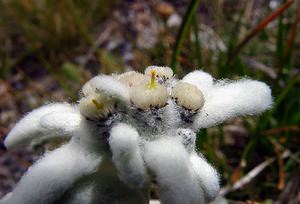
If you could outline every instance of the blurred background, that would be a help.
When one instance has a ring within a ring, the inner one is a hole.
[[[102,73],[106,74],[131,70],[143,71],[147,65],[160,65],[171,66],[179,77],[195,69],[201,69],[212,74],[217,79],[227,78],[236,79],[247,76],[267,83],[271,86],[275,101],[273,109],[258,117],[244,117],[229,121],[220,126],[198,132],[197,147],[218,170],[222,176],[222,196],[228,203],[300,203],[300,71],[300,2],[291,0],[175,0],[168,1],[156,0],[143,1],[135,0],[63,0],[0,0],[0,197],[11,191],[24,172],[39,156],[40,152],[27,149],[6,151],[2,141],[18,119],[31,110],[46,103],[64,101],[75,103],[78,99],[78,92],[83,83],[96,74]]]

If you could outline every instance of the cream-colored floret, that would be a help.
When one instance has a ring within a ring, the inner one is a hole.
[[[140,85],[132,88],[131,92],[130,92],[132,104],[136,107],[144,110],[148,110],[151,107],[155,107],[159,108],[165,106],[167,102],[168,96],[168,95],[167,91],[165,87],[159,84],[155,84],[155,88],[150,88],[149,85]]]
[[[174,86],[171,93],[171,98],[174,99],[177,104],[184,107],[184,108],[195,111],[199,110],[203,107],[205,100],[202,92],[195,86],[191,84],[184,82],[180,82]]]
[[[147,84],[150,79],[150,76],[145,75],[141,73],[134,71],[128,71],[130,72],[126,72],[118,76],[118,78],[117,78],[120,82],[128,87],[131,87],[143,84]]]
[[[109,116],[109,114],[113,113],[115,109],[116,99],[111,97],[108,97],[102,94],[92,94],[85,97],[84,97],[80,100],[79,105],[80,113],[84,116],[90,119],[98,119],[105,118]]]
[[[87,96],[95,93],[95,89],[96,90],[94,86],[92,86],[91,81],[89,81],[85,83],[81,90],[84,96]]]
[[[171,68],[170,67],[160,66],[148,66],[145,70],[145,74],[149,76],[151,76],[151,71],[155,70],[156,72],[156,78],[160,78],[164,80],[168,80],[168,79],[172,78],[173,74],[173,72]]]

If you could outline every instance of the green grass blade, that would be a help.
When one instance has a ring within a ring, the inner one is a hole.
[[[193,17],[194,16],[198,5],[199,5],[200,1],[201,0],[192,0],[186,12],[180,27],[177,37],[175,45],[172,56],[171,65],[172,70],[173,68],[174,73],[176,73],[176,67],[178,62],[177,58],[179,54],[184,38],[192,21]]]

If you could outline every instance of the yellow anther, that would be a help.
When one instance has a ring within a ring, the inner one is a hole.
[[[156,86],[156,79],[155,81],[156,71],[155,70],[151,70],[151,80],[149,86],[149,88],[155,88]]]
[[[101,109],[105,106],[103,104],[98,102],[97,100],[93,99],[92,100],[92,101],[95,106],[99,111]]]

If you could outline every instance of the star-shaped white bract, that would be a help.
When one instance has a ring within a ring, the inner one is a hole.
[[[180,80],[175,77],[171,69],[167,67],[149,66],[145,71],[145,75],[135,72],[130,72],[119,75],[108,76],[104,75],[96,76],[84,85],[82,90],[83,96],[77,105],[61,104],[49,104],[33,111],[20,120],[6,138],[5,144],[8,149],[14,148],[26,144],[33,146],[43,143],[62,139],[70,141],[53,151],[49,152],[30,168],[12,193],[6,196],[2,203],[23,203],[27,204],[63,202],[70,203],[116,203],[120,202],[133,203],[149,203],[148,195],[151,181],[156,180],[160,190],[161,199],[163,203],[203,203],[213,200],[217,195],[220,189],[218,172],[195,150],[196,131],[200,129],[214,126],[223,122],[228,119],[243,115],[253,115],[261,113],[271,107],[272,103],[271,90],[265,83],[248,79],[243,79],[236,81],[217,81],[209,74],[199,70],[190,73]]]
[[[52,141],[56,139],[66,139],[72,137],[77,130],[79,126],[80,120],[80,115],[77,106],[72,105],[65,103],[51,103],[53,104],[46,105],[35,110],[24,116],[24,118],[20,120],[10,132],[6,138],[4,142],[5,146],[9,149],[15,148],[29,143],[33,147],[48,140]]]

